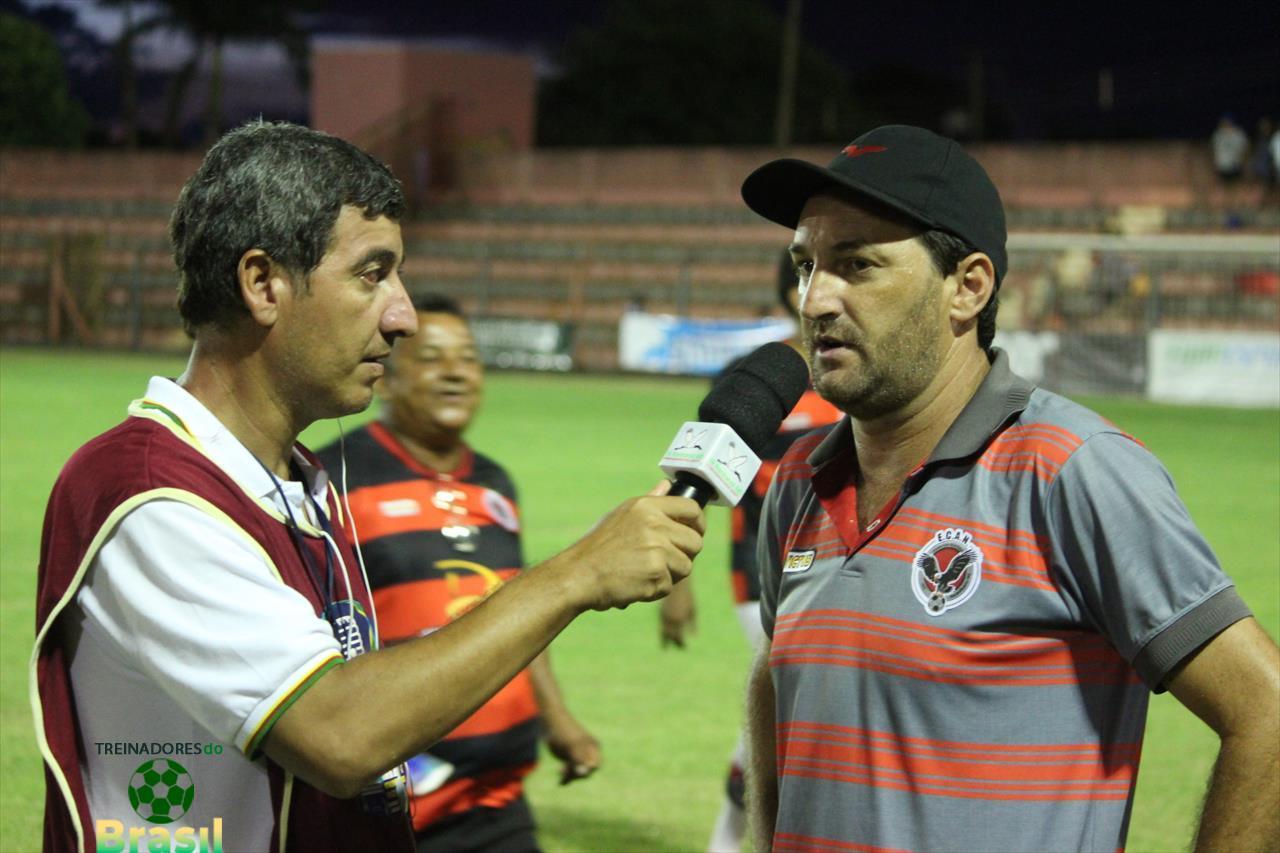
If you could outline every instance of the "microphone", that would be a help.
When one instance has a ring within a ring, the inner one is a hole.
[[[788,344],[777,342],[766,344],[743,357],[715,383],[698,408],[698,420],[682,424],[658,466],[674,482],[670,494],[693,499],[702,505],[736,506],[760,469],[759,455],[808,387],[809,373],[804,359]]]

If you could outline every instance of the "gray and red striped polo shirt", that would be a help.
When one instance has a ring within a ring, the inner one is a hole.
[[[1249,612],[1191,520],[1163,466],[1137,442],[1096,414],[1014,375],[999,352],[988,376],[928,460],[909,476],[899,496],[864,530],[858,526],[853,478],[857,454],[848,420],[800,438],[782,461],[766,501],[760,541],[763,622],[772,642],[770,665],[776,693],[779,805],[774,850],[1117,850],[1125,843],[1149,694],[1185,656]]]

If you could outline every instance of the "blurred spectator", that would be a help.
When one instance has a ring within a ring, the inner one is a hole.
[[[350,532],[360,532],[382,639],[391,645],[442,630],[520,572],[524,564],[516,489],[503,466],[471,448],[464,437],[483,399],[484,375],[471,330],[457,303],[447,297],[426,293],[414,301],[419,329],[411,344],[395,346],[376,390],[382,402],[382,417],[318,452],[327,469],[349,477]],[[601,762],[600,744],[567,708],[546,651],[542,652],[517,676],[438,743],[407,761],[413,791],[412,814],[418,853],[526,853],[538,850],[533,815],[523,792],[523,780],[537,762],[539,737],[562,763],[561,784],[591,775]]]
[[[1242,174],[1249,150],[1249,138],[1230,115],[1223,115],[1210,140],[1215,171],[1224,184],[1234,183]]]
[[[1264,187],[1263,204],[1280,204],[1280,128],[1272,118],[1266,117],[1259,121],[1256,149],[1253,158],[1255,173]]]
[[[1270,151],[1272,173],[1273,177],[1280,176],[1280,128],[1276,128],[1269,139],[1268,147]]]
[[[1066,250],[1056,259],[1051,270],[1053,301],[1056,305],[1056,314],[1061,321],[1071,323],[1080,317],[1091,315],[1096,309],[1090,293],[1097,277],[1097,263],[1092,252],[1083,248],[1071,248]]]
[[[1264,117],[1258,120],[1256,133],[1249,159],[1249,170],[1253,178],[1266,188],[1271,188],[1276,184],[1277,174],[1273,160],[1273,155],[1271,142],[1275,134],[1275,125],[1270,117]]]

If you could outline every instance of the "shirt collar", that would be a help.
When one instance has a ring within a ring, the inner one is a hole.
[[[1011,418],[1024,410],[1034,389],[1034,384],[1012,372],[1006,351],[992,347],[994,357],[990,369],[977,390],[935,447],[926,464],[975,456]],[[813,451],[807,460],[815,472],[834,460],[847,454],[857,458],[850,417],[846,415]]]
[[[260,500],[272,503],[281,512],[286,511],[272,477],[257,459],[203,404],[172,379],[152,376],[147,386],[146,399],[162,406],[177,416],[208,457],[249,492]],[[293,459],[318,504],[322,507],[326,506],[328,477],[323,470],[312,465],[295,444],[291,451]],[[299,490],[298,484],[283,481],[281,485],[287,492]],[[296,495],[299,503],[302,497],[300,493]]]

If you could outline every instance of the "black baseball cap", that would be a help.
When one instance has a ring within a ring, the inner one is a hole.
[[[991,258],[999,284],[1007,269],[1005,212],[998,192],[984,168],[953,141],[922,128],[903,125],[887,125],[866,132],[840,151],[826,168],[799,159],[778,159],[756,169],[744,181],[740,192],[747,206],[765,218],[794,229],[806,202],[817,193],[839,187],[874,200],[927,227],[951,233]]]

